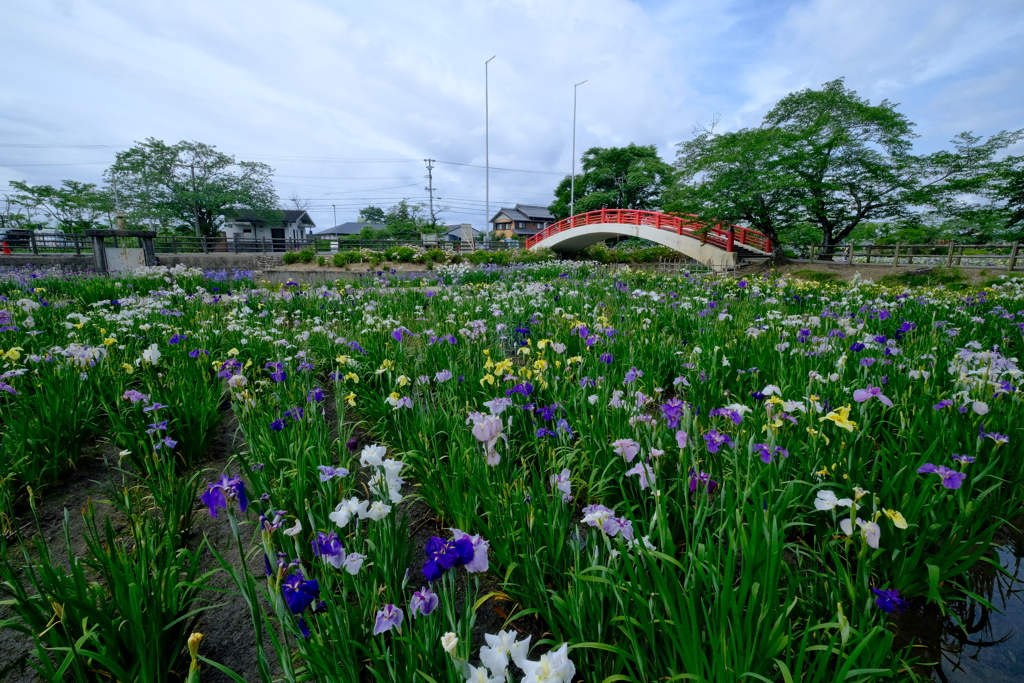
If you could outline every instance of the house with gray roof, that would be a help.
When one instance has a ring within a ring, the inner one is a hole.
[[[244,241],[255,240],[272,240],[276,250],[285,250],[292,240],[302,240],[308,236],[307,229],[311,231],[316,225],[305,210],[278,210],[265,215],[260,215],[250,210],[228,212],[225,216],[225,222],[221,229],[228,240],[236,239]]]
[[[502,207],[489,221],[496,239],[517,238],[527,237],[535,234],[556,220],[547,207],[517,203],[514,208]]]
[[[382,229],[386,225],[382,223],[346,222],[321,231],[316,233],[317,236],[328,235],[342,236],[347,235],[358,235],[364,228],[369,227],[375,229]]]

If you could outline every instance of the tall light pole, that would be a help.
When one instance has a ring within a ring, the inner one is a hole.
[[[573,121],[572,157],[571,188],[570,215],[575,215],[574,210],[574,196],[575,174],[575,155],[576,133],[577,87],[587,82],[586,80],[574,85],[574,98]]]
[[[332,203],[332,207],[334,211],[334,222],[335,226],[337,226],[336,209],[336,205]]]
[[[485,170],[485,220],[483,226],[485,235],[488,231],[487,226],[489,223],[490,214],[489,209],[489,91],[489,78],[488,65],[496,56],[496,55],[485,61]]]

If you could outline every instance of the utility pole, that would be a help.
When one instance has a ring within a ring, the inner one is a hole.
[[[574,208],[574,200],[575,194],[574,190],[575,182],[575,159],[576,137],[576,122],[577,100],[577,90],[578,86],[584,84],[587,80],[574,85],[574,97],[573,120],[572,155],[571,190],[570,215],[575,215]]]
[[[434,166],[432,164],[437,160],[429,159],[424,159],[428,172],[427,176],[428,180],[428,186],[423,188],[429,192],[430,213],[432,225],[436,225],[436,217],[434,211],[434,188],[432,184],[432,170]]]
[[[116,230],[124,230],[124,214],[122,213],[119,201],[119,196],[116,183],[116,174],[112,172],[111,177],[112,188],[114,193],[115,203],[115,210]]]
[[[332,204],[332,208],[334,211],[334,225],[337,226],[336,206],[335,204]]]
[[[489,201],[489,76],[488,65],[496,56],[496,55],[485,61],[485,169],[485,220],[483,226],[485,234],[490,232],[487,228],[490,220]]]
[[[193,175],[193,219],[196,223],[196,237],[199,238],[203,237],[203,232],[199,228],[199,207],[196,206],[196,164],[188,164],[188,168],[190,168]],[[573,127],[573,136],[575,130]],[[204,252],[206,249],[204,246]]]

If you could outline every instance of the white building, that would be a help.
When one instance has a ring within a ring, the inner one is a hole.
[[[274,240],[275,245],[281,244],[280,250],[284,250],[287,243],[293,240],[302,240],[311,235],[315,224],[306,211],[302,210],[284,210],[278,212],[280,218],[276,220],[264,220],[259,218],[252,212],[243,212],[237,217],[226,221],[222,229],[229,241],[236,238],[240,240]]]

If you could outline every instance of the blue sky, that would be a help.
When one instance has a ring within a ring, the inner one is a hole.
[[[4,6],[4,40],[0,42],[0,194],[11,179],[54,184],[65,178],[97,182],[116,151],[144,138],[201,140],[239,158],[264,161],[275,167],[278,195],[307,198],[319,229],[341,221],[354,220],[360,206],[426,199],[423,158],[438,159],[433,180],[448,222],[484,223],[484,60],[497,54],[490,67],[490,161],[491,169],[491,213],[514,202],[550,204],[553,186],[570,170],[573,83],[588,79],[579,89],[577,156],[592,145],[655,144],[666,161],[674,160],[674,144],[691,137],[693,127],[720,115],[720,131],[758,124],[765,112],[785,94],[841,77],[864,98],[893,101],[917,126],[919,151],[935,151],[965,129],[982,135],[1024,127],[1024,5],[1020,0],[951,1],[841,0],[701,2],[682,1],[568,0],[389,2],[166,0],[38,0]]]

